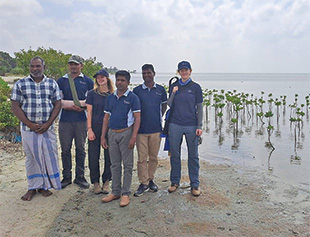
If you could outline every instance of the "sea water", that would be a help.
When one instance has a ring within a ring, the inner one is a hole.
[[[265,113],[268,109],[268,95],[272,94],[273,99],[285,96],[287,102],[284,115],[282,106],[278,123],[275,114],[275,106],[273,106],[273,111],[272,124],[274,128],[270,138],[271,142],[275,148],[273,151],[268,145],[268,136],[266,124],[262,127],[256,119],[250,119],[244,124],[238,127],[241,131],[236,138],[232,132],[230,121],[223,119],[223,125],[219,132],[219,125],[215,122],[214,108],[209,105],[209,113],[208,122],[204,116],[203,139],[203,144],[199,146],[200,159],[213,163],[218,164],[224,163],[229,164],[236,164],[245,168],[249,167],[263,170],[276,176],[290,184],[301,185],[310,190],[310,135],[309,114],[304,116],[302,127],[298,132],[295,146],[295,140],[294,125],[289,121],[290,117],[290,106],[297,98],[299,106],[302,104],[306,104],[305,97],[310,94],[310,73],[273,74],[263,73],[252,74],[242,73],[192,73],[192,79],[201,85],[202,89],[215,90],[234,91],[246,93],[258,98],[262,96],[266,102],[264,108]],[[157,83],[168,85],[168,80],[176,74],[174,73],[157,73],[155,79]],[[143,82],[141,74],[132,74],[131,83],[135,85],[139,84]],[[182,159],[187,159],[187,154],[185,140],[182,145]],[[160,157],[168,157],[168,154],[161,147]],[[305,106],[303,109],[306,112]]]

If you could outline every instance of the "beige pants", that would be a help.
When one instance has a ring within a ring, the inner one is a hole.
[[[136,143],[138,154],[138,159],[137,166],[139,182],[143,184],[147,185],[149,180],[153,180],[154,179],[154,175],[157,167],[158,161],[158,157],[157,157],[160,146],[161,139],[160,134],[161,133],[154,133],[150,134],[138,134],[137,136]]]

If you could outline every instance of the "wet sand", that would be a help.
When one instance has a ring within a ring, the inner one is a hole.
[[[157,193],[146,193],[140,197],[131,197],[131,202],[128,207],[121,208],[118,200],[104,204],[100,202],[104,194],[96,195],[89,190],[81,189],[73,184],[60,191],[53,191],[53,195],[45,198],[40,194],[36,194],[30,202],[21,201],[20,197],[27,191],[27,184],[25,176],[24,157],[20,145],[14,145],[0,139],[0,236],[135,236],[310,236],[309,226],[310,222],[310,192],[301,188],[287,184],[272,175],[244,167],[224,165],[211,165],[202,161],[200,171],[202,195],[196,198],[192,196],[188,188],[180,189],[175,193],[169,194],[167,190],[169,184],[169,159],[160,159],[155,180],[160,189]],[[188,179],[186,162],[183,162],[182,171],[182,182],[187,183]],[[132,193],[138,186],[136,164],[133,174]],[[87,179],[89,180],[89,169],[86,168]]]

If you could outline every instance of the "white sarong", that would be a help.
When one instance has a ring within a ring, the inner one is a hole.
[[[53,130],[49,130],[42,134],[38,134],[34,132],[22,131],[21,132],[24,151],[26,155],[26,161],[25,161],[28,186],[29,190],[39,189],[43,189],[45,190],[53,188],[56,189],[61,189],[60,176],[58,161],[57,141],[55,133]]]

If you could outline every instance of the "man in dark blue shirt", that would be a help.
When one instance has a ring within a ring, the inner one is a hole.
[[[141,123],[137,138],[138,161],[137,164],[138,176],[140,184],[137,190],[134,194],[134,196],[141,196],[145,192],[149,190],[153,192],[158,191],[158,187],[154,182],[154,176],[158,162],[158,153],[160,146],[161,139],[160,134],[162,130],[162,116],[165,112],[167,107],[167,94],[164,87],[155,83],[154,79],[155,73],[154,68],[152,64],[146,64],[142,66],[142,75],[144,83],[134,88],[133,92],[139,97],[141,105]]]
[[[62,93],[63,98],[62,101],[62,108],[59,126],[59,136],[61,147],[61,153],[63,168],[63,179],[61,182],[63,188],[67,187],[68,185],[72,183],[72,166],[71,149],[73,138],[75,141],[75,147],[76,153],[75,157],[76,161],[75,178],[74,182],[82,188],[88,188],[89,184],[84,177],[85,154],[86,156],[85,147],[85,142],[87,134],[87,120],[85,110],[85,103],[87,92],[93,89],[94,81],[81,73],[83,66],[83,58],[77,55],[72,55],[67,63],[70,71],[70,75],[66,74],[64,77],[59,78],[57,82]],[[74,91],[73,93],[70,85],[69,78],[70,76],[73,80],[73,84],[76,89],[77,99],[80,105],[76,105],[74,101]]]
[[[139,98],[132,92],[128,88],[130,81],[130,75],[127,71],[121,70],[116,72],[115,76],[116,78],[116,86],[117,90],[106,99],[105,112],[101,138],[101,143],[104,149],[109,148],[111,162],[112,184],[112,191],[109,195],[102,199],[102,202],[106,203],[120,198],[121,196],[120,206],[124,207],[128,205],[130,201],[130,190],[132,178],[133,160],[133,149],[136,142],[136,139],[140,124],[140,105]],[[106,134],[108,130],[108,144],[106,140]],[[123,165],[123,185],[122,182],[122,163]]]

